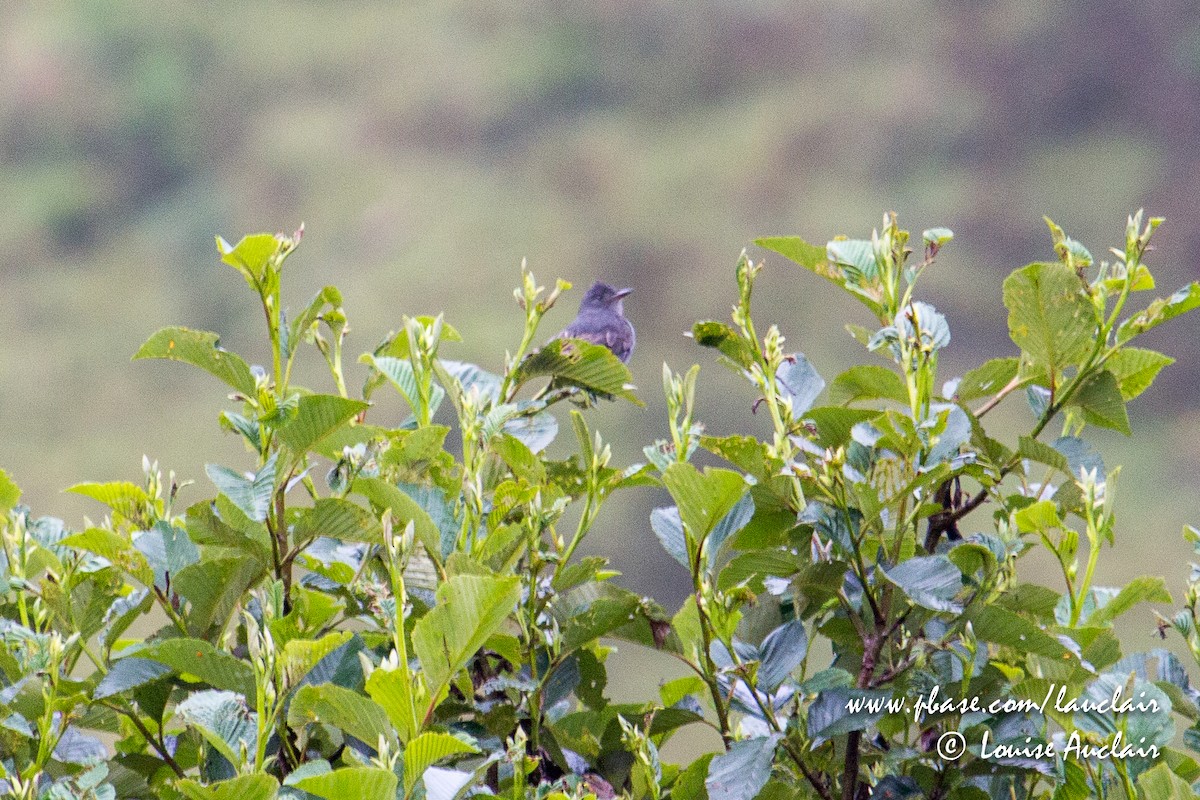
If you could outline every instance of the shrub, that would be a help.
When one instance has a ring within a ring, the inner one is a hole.
[[[760,337],[750,310],[758,264],[741,256],[732,322],[697,322],[692,335],[749,383],[748,407],[771,420],[767,438],[706,433],[694,401],[699,368],[663,372],[670,436],[646,448],[647,463],[620,468],[585,414],[596,402],[637,402],[626,367],[604,347],[560,338],[536,348],[540,324],[567,284],[547,293],[527,271],[515,295],[526,319],[522,339],[497,373],[441,356],[442,346],[460,337],[441,317],[405,317],[401,329],[364,356],[365,384],[351,397],[344,360],[346,317],[337,288],[327,286],[292,320],[281,305],[282,270],[301,235],[217,240],[222,261],[241,273],[263,309],[273,363],[262,369],[219,347],[217,334],[170,327],[151,336],[134,357],[178,360],[204,369],[232,389],[220,425],[243,440],[249,456],[239,469],[206,467],[217,495],[182,508],[178,482],[147,461],[142,482],[81,483],[71,489],[106,506],[104,522],[75,532],[18,504],[19,490],[0,472],[6,590],[0,603],[0,773],[12,797],[317,798],[449,798],[477,795],[560,798],[1052,798],[1189,796],[1200,765],[1174,742],[1175,717],[1197,718],[1197,696],[1178,661],[1163,651],[1123,656],[1112,621],[1141,602],[1170,600],[1163,579],[1143,576],[1118,589],[1093,585],[1098,555],[1115,534],[1115,475],[1082,436],[1092,426],[1131,432],[1126,407],[1172,359],[1130,343],[1142,333],[1200,305],[1200,283],[1126,315],[1130,295],[1155,287],[1143,258],[1159,221],[1135,215],[1113,262],[1100,262],[1051,223],[1056,260],[1016,269],[1003,284],[1010,334],[1019,351],[942,383],[937,359],[951,338],[946,319],[914,293],[952,233],[925,230],[916,255],[892,215],[870,240],[837,239],[820,248],[795,237],[757,242],[844,288],[875,320],[849,329],[882,362],[852,366],[827,384],[773,324]],[[649,524],[691,580],[692,592],[675,614],[621,587],[601,557],[573,558],[611,496],[663,486],[674,504],[654,510]],[[611,641],[631,641],[679,658],[690,673],[660,686],[658,703],[616,704],[605,695]],[[683,766],[663,762],[661,746],[685,725],[711,726],[725,747]],[[1005,444],[984,426],[1000,402],[1023,395],[1033,413],[1028,434]],[[1017,560],[1039,546],[1062,568],[1061,590],[1020,581]],[[293,364],[311,346],[327,363],[333,391],[323,394],[292,384]],[[401,394],[411,415],[395,429],[370,418],[372,394],[389,386]],[[544,453],[567,413],[578,448],[564,461]],[[1175,623],[1195,645],[1195,589]],[[701,448],[729,465],[700,469],[691,462]],[[1138,701],[1136,710],[1100,702],[1115,695]]]

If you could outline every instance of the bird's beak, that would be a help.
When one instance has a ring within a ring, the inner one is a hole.
[[[614,296],[617,299],[622,299],[629,295],[633,292],[633,288],[624,288],[616,292]]]

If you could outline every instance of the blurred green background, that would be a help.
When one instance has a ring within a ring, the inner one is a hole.
[[[239,276],[216,259],[212,237],[307,227],[305,242],[286,268],[285,301],[297,310],[326,282],[341,286],[351,322],[350,353],[368,351],[407,314],[444,311],[466,340],[442,352],[496,370],[520,336],[521,317],[511,297],[522,258],[547,287],[560,275],[576,284],[548,319],[547,337],[570,320],[584,288],[597,278],[637,288],[626,307],[639,332],[632,368],[648,409],[608,403],[591,417],[624,464],[642,459],[642,446],[665,434],[660,367],[703,363],[699,412],[711,432],[761,431],[766,423],[751,416],[749,389],[681,334],[698,318],[728,318],[736,257],[758,235],[799,234],[819,243],[839,233],[866,237],[890,209],[913,231],[944,224],[958,235],[925,280],[925,297],[947,315],[955,337],[942,365],[947,379],[988,357],[1012,353],[998,290],[1009,269],[1052,254],[1044,213],[1099,255],[1121,242],[1126,214],[1140,207],[1167,218],[1151,260],[1163,295],[1195,277],[1200,239],[1200,16],[1191,2],[918,0],[911,3],[747,0],[535,2],[10,2],[0,10],[0,459],[37,512],[63,516],[76,525],[99,508],[60,490],[80,480],[139,479],[142,453],[202,484],[184,491],[188,503],[210,494],[202,464],[251,465],[238,443],[216,427],[226,390],[209,376],[181,365],[128,360],[150,333],[169,323],[217,331],[226,345],[261,363],[267,355],[260,316]],[[1107,463],[1125,465],[1117,550],[1101,560],[1100,581],[1111,584],[1145,572],[1165,575],[1178,596],[1187,570],[1181,524],[1200,520],[1196,334],[1196,317],[1164,327],[1149,343],[1180,359],[1133,408],[1135,439],[1099,437]],[[874,361],[841,328],[871,321],[830,286],[771,255],[755,299],[760,331],[774,321],[829,379],[851,363]],[[640,489],[604,510],[591,550],[611,557],[632,587],[676,606],[686,577],[653,540],[647,514],[667,496]],[[1142,612],[1126,649],[1151,647],[1152,619]],[[1029,417],[1016,397],[1006,412],[1012,436]],[[383,404],[375,421],[400,421],[399,404]],[[1054,576],[1033,558],[1030,575]],[[315,369],[303,377],[327,389]],[[967,528],[990,524],[980,512]]]

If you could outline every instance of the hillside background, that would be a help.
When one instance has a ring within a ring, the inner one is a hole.
[[[955,339],[943,360],[945,379],[990,356],[1012,353],[998,291],[1009,269],[1052,255],[1043,213],[1100,255],[1122,240],[1125,215],[1140,207],[1167,218],[1152,258],[1162,295],[1197,277],[1200,235],[1200,16],[1191,2],[985,0],[907,3],[750,0],[424,3],[348,2],[167,4],[150,0],[52,3],[16,1],[0,5],[0,464],[22,485],[29,505],[77,524],[99,508],[60,490],[82,480],[139,479],[143,452],[200,485],[184,491],[188,502],[210,495],[202,464],[250,465],[238,442],[216,428],[224,387],[203,373],[176,364],[129,361],[147,335],[169,323],[217,331],[226,346],[262,363],[261,319],[237,274],[217,262],[212,237],[308,227],[303,246],[288,263],[284,299],[297,310],[326,282],[344,289],[353,356],[370,349],[407,314],[444,312],[466,339],[442,352],[495,370],[520,337],[520,316],[511,298],[522,258],[547,286],[560,276],[576,284],[548,320],[547,336],[570,320],[583,290],[597,277],[637,289],[627,306],[640,342],[631,365],[648,409],[609,404],[592,417],[624,463],[642,459],[640,447],[665,434],[661,366],[703,364],[699,413],[712,432],[756,431],[766,424],[750,415],[748,388],[682,335],[696,318],[727,318],[737,254],[758,235],[867,236],[890,209],[911,229],[950,226],[957,237],[925,281],[926,296],[949,318]],[[1108,465],[1125,464],[1117,551],[1102,559],[1100,580],[1111,584],[1148,571],[1181,588],[1190,554],[1179,528],[1200,519],[1199,317],[1192,316],[1150,342],[1181,360],[1134,407],[1136,446],[1119,436],[1100,436]],[[873,360],[841,330],[845,314],[870,323],[821,280],[769,255],[755,307],[761,328],[773,320],[830,380],[846,365]],[[603,512],[592,550],[611,557],[631,585],[674,606],[684,590],[682,570],[660,552],[647,516],[667,495],[641,490]],[[1152,619],[1142,613],[1127,649],[1151,646]],[[1014,427],[1028,414],[1018,398],[1006,413]],[[399,421],[400,404],[388,401],[377,418]]]

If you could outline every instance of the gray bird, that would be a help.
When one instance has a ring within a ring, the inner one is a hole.
[[[606,283],[597,280],[583,297],[577,318],[554,338],[574,338],[605,346],[624,363],[628,362],[635,346],[636,338],[633,325],[623,315],[623,299],[632,292],[631,288],[617,289]]]

